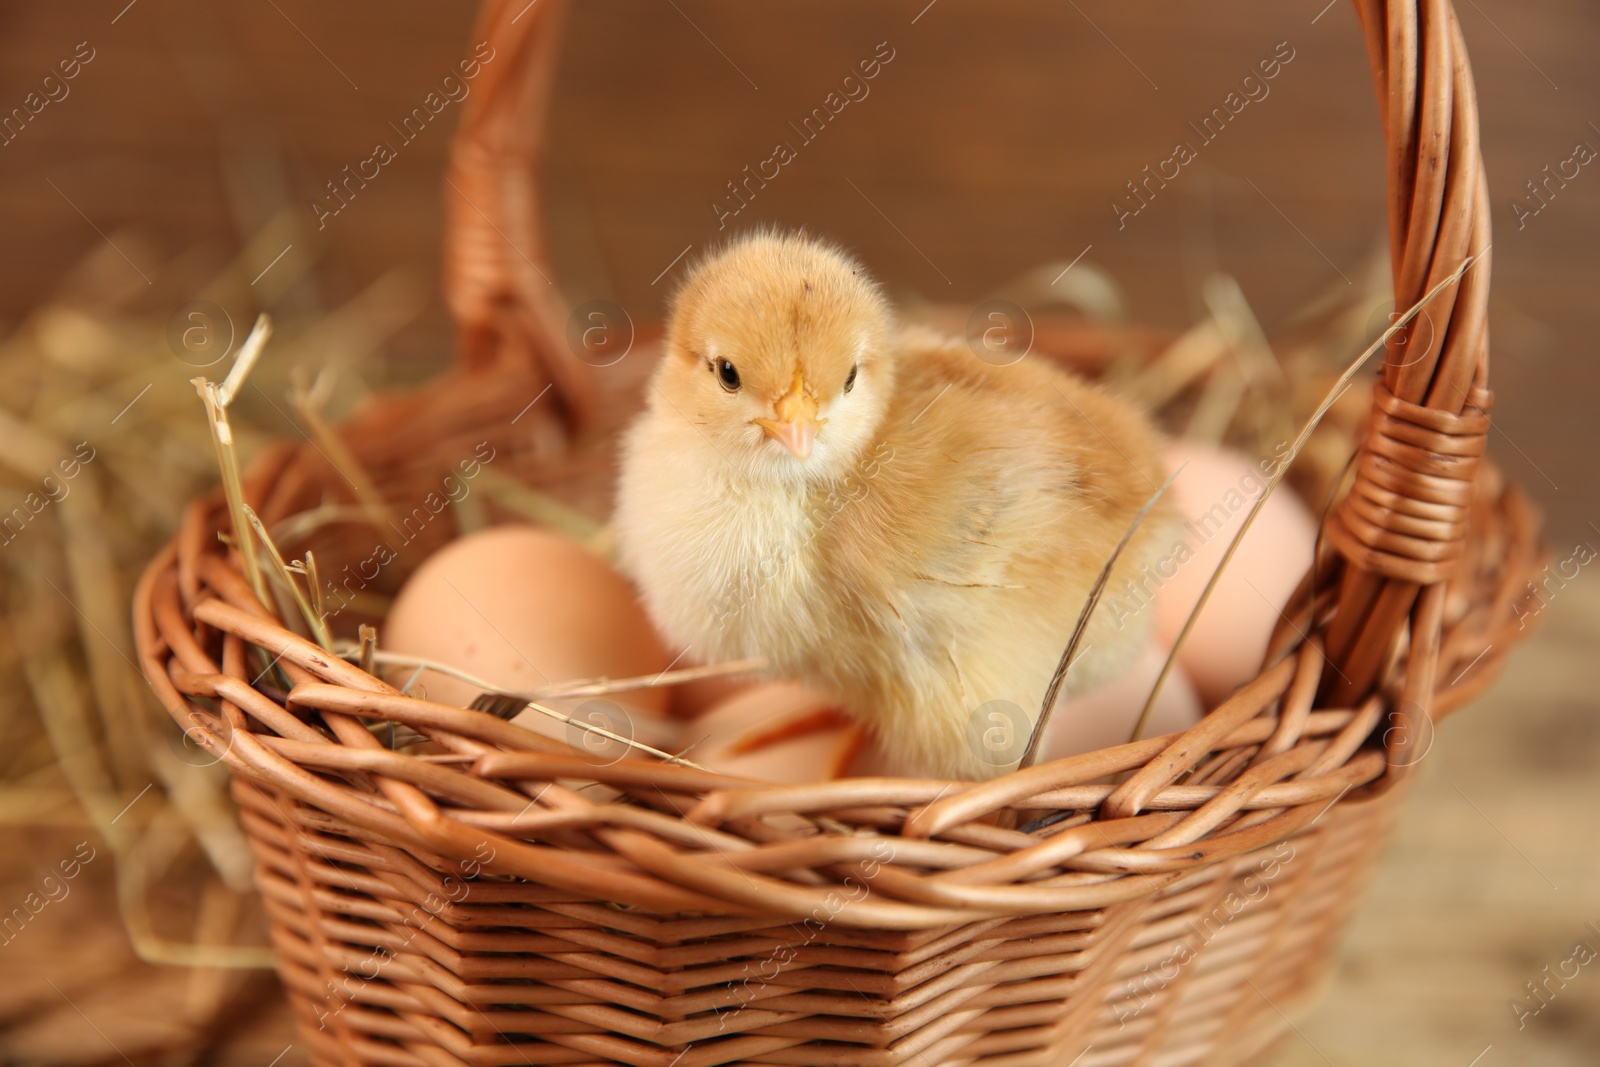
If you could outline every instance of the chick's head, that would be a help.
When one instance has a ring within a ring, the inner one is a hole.
[[[839,249],[802,234],[765,231],[738,238],[698,265],[678,292],[669,317],[666,358],[656,381],[661,400],[695,427],[719,452],[752,474],[785,480],[842,477],[866,448],[882,418],[893,385],[892,312],[879,287],[855,260]]]

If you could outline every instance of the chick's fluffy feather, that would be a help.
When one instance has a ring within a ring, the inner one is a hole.
[[[1037,717],[1046,687],[1096,576],[1130,522],[1163,478],[1156,435],[1140,413],[1099,388],[1033,358],[1000,368],[980,360],[965,344],[921,329],[898,330],[877,286],[850,256],[802,235],[763,233],[741,239],[696,268],[676,300],[651,402],[627,437],[615,519],[623,565],[639,584],[647,607],[667,636],[704,662],[764,655],[776,673],[797,677],[832,695],[878,733],[883,749],[903,772],[958,778],[985,778],[1014,767],[1021,745],[993,745],[993,700],[1015,704],[1026,725]],[[1097,610],[1067,681],[1068,692],[1085,692],[1126,669],[1148,636],[1151,612],[1118,622]],[[794,381],[797,365],[824,421],[810,456],[800,460],[755,424]],[[1154,560],[1169,513],[1159,506],[1125,550],[1111,576],[1115,586]],[[721,359],[736,366],[741,385],[730,392],[717,373]]]

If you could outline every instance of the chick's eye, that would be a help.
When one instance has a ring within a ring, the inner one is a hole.
[[[852,367],[843,385],[843,392],[847,394],[852,390],[857,378],[859,368],[859,364]]]
[[[741,384],[739,373],[732,363],[724,358],[715,362],[713,369],[717,375],[722,386],[727,391],[732,392],[738,390]]]

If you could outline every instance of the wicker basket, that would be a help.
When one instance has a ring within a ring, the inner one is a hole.
[[[1260,674],[1191,730],[1043,765],[980,784],[878,779],[773,788],[634,757],[598,768],[579,753],[488,716],[413,699],[292,632],[259,602],[217,534],[229,521],[219,495],[193,504],[177,538],[149,567],[136,591],[135,622],[143,671],[175,719],[229,766],[302,1038],[317,1065],[709,1064],[1234,1064],[1260,1057],[1311,999],[1393,819],[1429,725],[1480,689],[1514,640],[1511,594],[1535,571],[1540,550],[1532,509],[1481,457],[1487,428],[1486,262],[1427,305],[1443,343],[1407,365],[1386,365],[1348,494],[1327,520],[1315,567],[1290,605]],[[385,397],[360,410],[341,429],[350,452],[389,500],[404,511],[485,439],[497,449],[496,469],[603,507],[614,431],[628,411],[563,344],[565,311],[546,282],[535,174],[561,4],[489,0],[479,31],[498,49],[468,102],[450,173],[449,301],[463,331],[457,367],[423,394]],[[1456,18],[1447,3],[1358,2],[1385,114],[1395,303],[1406,308],[1489,243],[1489,216],[1472,82]],[[245,477],[245,494],[269,526],[352,490],[319,449],[286,442],[263,453]],[[352,520],[320,529],[314,543],[325,574],[369,556],[377,531]],[[435,740],[445,757],[390,752],[363,722],[398,721]],[[376,582],[388,587],[454,531],[441,515]],[[259,681],[252,645],[274,657],[292,687],[287,694]],[[1019,832],[1009,811],[1071,812],[1044,832]],[[569,787],[574,778],[607,782],[621,797],[601,804]]]

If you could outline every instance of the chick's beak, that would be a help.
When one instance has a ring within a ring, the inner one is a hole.
[[[774,402],[774,418],[757,418],[752,421],[770,437],[780,442],[801,460],[809,457],[817,433],[827,420],[817,418],[817,405],[815,399],[808,395],[802,373],[797,366],[792,385],[787,393]]]

